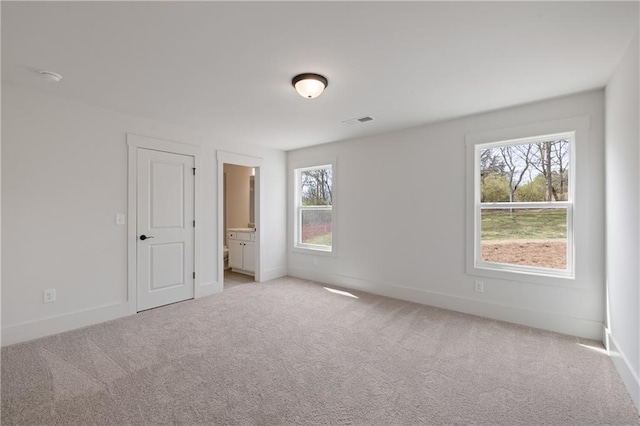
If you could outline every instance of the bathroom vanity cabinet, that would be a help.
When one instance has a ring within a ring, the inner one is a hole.
[[[229,266],[233,271],[249,275],[254,275],[255,269],[255,230],[248,228],[235,228],[228,230],[229,258]]]

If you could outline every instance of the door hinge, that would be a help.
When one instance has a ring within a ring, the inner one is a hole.
[[[196,275],[194,271],[193,273],[193,279],[197,278],[196,277]]]
[[[194,168],[196,167],[192,168],[193,175],[195,176],[196,172],[196,168]]]
[[[195,220],[193,220],[193,227],[197,226],[195,224]]]

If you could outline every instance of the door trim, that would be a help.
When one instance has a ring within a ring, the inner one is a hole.
[[[202,173],[198,173],[201,169],[200,150],[199,146],[155,138],[131,133],[126,133],[126,141],[128,148],[128,201],[127,224],[127,303],[131,314],[137,313],[137,231],[136,227],[137,219],[137,154],[139,148],[178,154],[193,156],[196,173],[194,181],[194,218],[196,225],[194,232],[194,269],[196,276],[194,283],[194,298],[198,298],[200,294],[200,243],[201,215],[200,186]]]
[[[250,156],[223,151],[218,150],[216,154],[217,158],[217,214],[218,218],[217,231],[218,238],[217,249],[217,258],[218,282],[221,290],[224,285],[224,267],[223,260],[224,234],[225,232],[223,223],[224,193],[224,164],[231,164],[255,168],[255,202],[256,246],[255,273],[254,278],[256,282],[260,282],[263,274],[262,267],[263,249],[261,241],[262,239],[262,195],[261,173],[263,162],[263,158]]]

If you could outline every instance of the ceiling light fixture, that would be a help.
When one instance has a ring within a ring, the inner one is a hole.
[[[59,74],[51,71],[41,70],[38,71],[38,72],[42,78],[46,80],[47,81],[54,82],[58,82],[62,79],[62,75]]]
[[[292,80],[292,84],[298,93],[305,98],[311,99],[320,95],[328,85],[328,79],[321,75],[312,73],[305,73],[295,76]]]

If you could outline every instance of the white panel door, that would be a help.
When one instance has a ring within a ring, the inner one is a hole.
[[[193,173],[194,157],[185,155],[138,148],[137,177],[137,312],[148,309],[192,298],[194,297],[194,177]]]

